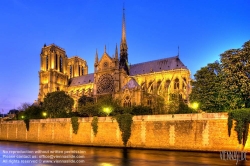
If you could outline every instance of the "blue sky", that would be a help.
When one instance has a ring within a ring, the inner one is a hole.
[[[99,57],[103,54],[105,44],[107,47],[107,51],[111,57],[114,53],[116,44],[120,45],[121,35],[122,9],[125,2],[127,44],[128,42],[129,63],[133,64],[177,55],[179,45],[180,51],[180,58],[186,66],[190,69],[192,76],[202,67],[219,59],[219,55],[225,51],[232,48],[240,48],[244,42],[250,40],[250,22],[249,18],[250,4],[250,0],[167,0],[156,1],[150,0],[125,0],[121,1],[117,0],[104,1],[100,0],[52,0],[48,1],[42,0],[37,1],[31,0],[0,0],[0,18],[1,22],[0,31],[0,111],[8,112],[10,109],[17,108],[21,103],[26,102],[32,103],[37,98],[39,86],[38,72],[40,67],[40,54],[42,46],[46,43],[47,45],[53,43],[65,49],[68,57],[77,55],[88,61],[89,73],[93,73],[93,66],[96,49],[98,49]]]

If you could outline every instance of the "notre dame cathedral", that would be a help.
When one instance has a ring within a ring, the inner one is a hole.
[[[114,57],[111,57],[106,51],[106,46],[101,57],[98,57],[98,54],[96,50],[94,69],[94,73],[88,73],[88,66],[86,61],[78,56],[74,56],[70,58],[67,57],[65,50],[53,44],[43,47],[40,55],[41,61],[41,67],[39,73],[39,89],[38,102],[42,102],[47,93],[62,90],[71,96],[75,101],[74,107],[77,107],[77,100],[83,95],[95,97],[106,94],[111,94],[113,98],[120,99],[124,107],[128,107],[132,105],[146,105],[150,106],[158,99],[156,96],[161,97],[167,104],[171,98],[177,95],[186,102],[188,102],[188,96],[191,92],[190,79],[190,72],[187,67],[183,64],[179,58],[179,55],[171,57],[130,65],[128,63],[128,47],[126,39],[125,16],[123,12],[122,25],[122,33],[119,53],[116,45]]]

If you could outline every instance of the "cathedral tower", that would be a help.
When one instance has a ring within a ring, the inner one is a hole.
[[[123,9],[122,27],[122,36],[120,46],[120,69],[124,69],[126,72],[128,76],[129,74],[128,58],[128,49],[126,39],[126,33],[125,18],[125,9]]]
[[[44,45],[41,52],[40,56],[41,60],[40,59],[41,64],[39,74],[39,89],[38,102],[42,102],[47,93],[52,92],[59,90],[65,90],[66,87],[68,83],[68,78],[66,68],[67,70],[67,56],[65,50],[53,44],[52,44],[48,46]]]

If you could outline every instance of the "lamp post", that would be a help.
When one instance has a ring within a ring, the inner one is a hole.
[[[107,116],[111,113],[111,109],[108,107],[104,107],[103,109],[103,113],[104,111],[107,115]]]
[[[47,114],[48,113],[44,112],[42,114],[46,119]]]
[[[195,102],[192,104],[192,108],[196,110],[198,109],[199,105],[199,103]]]

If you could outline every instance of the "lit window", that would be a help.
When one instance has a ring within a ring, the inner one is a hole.
[[[46,70],[48,70],[48,56],[46,56]]]
[[[151,106],[152,104],[152,100],[150,99],[149,98],[147,102],[148,106]]]
[[[70,77],[72,77],[72,65],[70,65]]]
[[[60,72],[63,72],[63,63],[61,55],[60,58]]]
[[[180,79],[176,78],[174,84],[174,89],[179,89],[179,80]]]
[[[124,99],[123,106],[126,107],[131,107],[131,100],[129,96],[126,96]]]
[[[57,71],[58,68],[58,55],[56,53],[55,60],[55,65]]]

